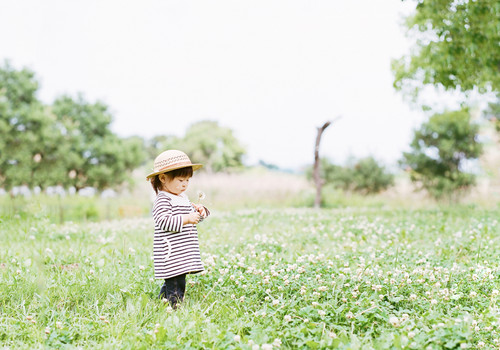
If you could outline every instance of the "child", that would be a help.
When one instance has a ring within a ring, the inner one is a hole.
[[[157,194],[152,211],[155,226],[153,250],[155,278],[165,280],[159,295],[160,300],[164,298],[175,308],[178,302],[183,301],[185,290],[185,282],[186,274],[197,273],[204,270],[200,255],[196,224],[208,216],[209,212],[204,206],[191,203],[185,193],[190,179],[195,171],[201,168],[202,164],[192,164],[188,156],[183,152],[176,150],[167,150],[159,155],[154,162],[153,172],[146,177]]]

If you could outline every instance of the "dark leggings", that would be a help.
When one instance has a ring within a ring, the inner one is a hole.
[[[176,276],[165,280],[165,281],[160,291],[159,298],[161,299],[166,298],[168,301],[172,307],[176,307],[178,303],[183,301],[185,292],[186,280],[186,274]]]

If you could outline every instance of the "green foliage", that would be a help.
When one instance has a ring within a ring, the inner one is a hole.
[[[128,179],[128,173],[142,163],[145,157],[143,141],[138,138],[121,139],[109,130],[112,119],[107,106],[100,102],[90,103],[85,100],[81,94],[75,100],[68,96],[63,96],[55,100],[51,109],[57,119],[57,123],[65,139],[65,144],[68,148],[67,154],[64,158],[67,176],[64,183],[65,187],[72,186],[79,189],[89,186],[101,190],[118,186]]]
[[[66,348],[127,349],[249,349],[253,347],[291,349],[466,349],[496,348],[498,340],[498,321],[500,241],[499,210],[456,207],[442,210],[419,210],[347,208],[333,210],[250,210],[216,213],[198,226],[201,251],[207,274],[188,275],[186,300],[175,312],[156,298],[162,282],[154,280],[151,258],[152,228],[150,219],[120,220],[109,222],[54,225],[42,217],[30,219],[12,218],[0,224],[0,240],[10,243],[0,251],[0,341],[3,347],[15,349]]]
[[[500,94],[499,94],[496,101],[494,102],[490,102],[487,109],[484,114],[485,114],[486,119],[492,122],[497,132],[500,132]]]
[[[474,174],[465,172],[463,168],[466,162],[478,158],[482,151],[482,146],[477,140],[478,126],[472,123],[468,109],[464,109],[459,111],[449,112],[434,115],[415,132],[411,144],[411,151],[404,153],[401,163],[409,169],[411,180],[436,198],[448,197],[454,194],[460,194],[476,183]]]
[[[8,190],[15,186],[26,184],[30,186],[39,186],[43,189],[50,185],[57,184],[62,181],[64,174],[61,170],[60,161],[62,155],[59,148],[62,140],[60,133],[55,124],[55,119],[37,99],[35,95],[38,85],[32,72],[26,69],[17,71],[7,63],[0,70],[0,179],[4,188]]]
[[[233,168],[237,168],[242,166],[242,159],[245,153],[245,149],[236,138],[230,128],[220,126],[217,121],[201,121],[191,125],[186,132],[184,138],[179,141],[179,148],[189,155],[192,160],[204,164],[204,168],[209,172],[217,172]]]
[[[326,159],[321,159],[320,171],[320,175],[326,184],[330,184],[345,191],[352,191],[364,194],[375,194],[387,189],[394,184],[394,176],[391,174],[372,157],[367,157],[356,160],[350,160],[346,166],[341,166],[333,164]],[[307,173],[308,178],[312,178],[312,169],[309,169]]]
[[[500,92],[500,49],[498,44],[500,40],[500,2],[493,0],[470,1],[462,0],[418,0],[415,13],[407,19],[406,26],[417,40],[411,54],[393,62],[393,71],[395,75],[394,85],[398,90],[405,89],[411,94],[417,95],[422,84],[430,84],[452,90],[457,88],[463,91],[469,91],[477,87],[480,92],[493,91]]]
[[[7,63],[0,70],[0,180],[4,189],[9,190],[16,186],[25,185],[31,188],[40,187],[42,190],[50,186],[60,185],[66,187],[74,186],[77,190],[87,186],[95,187],[100,190],[111,187],[116,188],[129,178],[127,174],[145,160],[143,140],[139,138],[122,139],[111,133],[110,126],[112,118],[107,106],[99,102],[92,104],[85,101],[81,95],[75,100],[67,96],[59,97],[51,107],[44,106],[36,98],[38,84],[32,71],[26,69],[16,70]]]

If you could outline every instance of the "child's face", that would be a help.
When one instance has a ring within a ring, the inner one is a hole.
[[[186,190],[189,184],[190,177],[176,177],[172,179],[165,175],[166,174],[161,174],[160,177],[160,181],[162,182],[164,190],[175,195],[179,195],[180,194]]]

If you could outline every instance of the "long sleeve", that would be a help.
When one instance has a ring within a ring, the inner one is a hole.
[[[156,226],[157,226],[162,230],[168,232],[179,232],[182,230],[183,222],[182,214],[176,214],[173,209],[171,201],[168,197],[160,195],[156,199],[152,211],[152,215]]]

